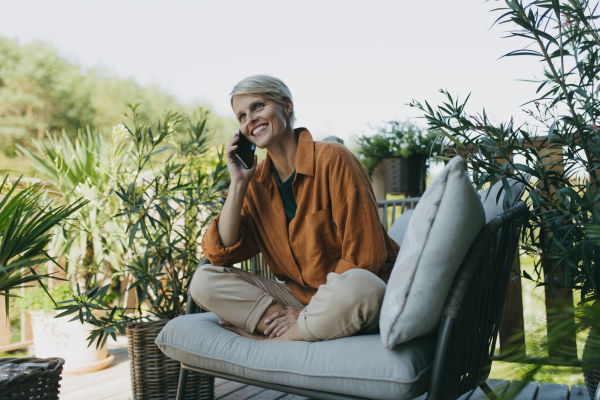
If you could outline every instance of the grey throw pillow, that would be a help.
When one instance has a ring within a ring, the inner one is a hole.
[[[411,209],[406,211],[395,220],[388,232],[389,237],[394,240],[397,244],[401,244],[402,242],[410,220],[414,211],[415,210]]]
[[[486,223],[502,213],[506,210],[514,206],[521,198],[526,188],[524,184],[508,177],[507,181],[511,189],[512,198],[504,189],[498,199],[498,193],[503,186],[501,181],[497,182],[489,188],[484,190],[479,193],[484,209],[486,217]],[[529,179],[530,175],[526,173],[525,178]]]
[[[415,209],[403,239],[399,253],[388,283],[380,315],[380,328],[382,341],[385,347],[391,348],[398,344],[435,331],[438,326],[446,299],[455,276],[471,244],[485,223],[485,215],[479,196],[464,171],[464,161],[459,157],[454,157],[428,187]]]

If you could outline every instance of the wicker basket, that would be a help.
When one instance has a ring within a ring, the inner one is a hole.
[[[590,331],[585,344],[582,356],[582,365],[583,373],[590,399],[594,399],[600,380],[600,337],[599,332],[592,328]]]
[[[425,165],[426,157],[418,155],[408,158],[396,157],[384,158],[382,162],[385,184],[385,193],[394,195],[403,194],[414,197],[422,195],[425,189]]]
[[[29,362],[34,363],[48,363],[48,367],[36,369],[27,374],[20,374],[9,380],[5,381],[0,381],[0,400],[34,400],[58,400],[61,376],[64,360],[60,358],[49,358],[45,359],[37,358],[0,358],[0,366],[10,363],[16,364],[20,364]]]
[[[130,369],[133,400],[139,400],[151,399],[156,400],[171,400],[176,398],[180,371],[180,363],[164,355],[155,344],[155,339],[168,320],[161,320],[152,322],[132,323],[127,325],[126,332],[129,341],[128,350],[130,361]],[[188,377],[186,399],[212,399],[214,395],[214,378],[198,374],[190,371]]]

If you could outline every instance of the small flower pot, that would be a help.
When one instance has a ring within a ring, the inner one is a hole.
[[[410,197],[416,197],[421,196],[425,189],[426,167],[425,162],[427,158],[424,156],[416,155],[409,158],[397,157],[390,157],[382,159],[382,164],[385,183],[385,193],[394,195],[403,194]]]
[[[86,323],[82,325],[79,321],[68,322],[73,316],[55,318],[57,312],[30,312],[33,337],[36,357],[46,358],[59,356],[65,360],[63,372],[82,374],[104,369],[114,360],[114,355],[109,355],[106,344],[96,349],[96,343],[89,346],[87,338],[93,326]]]

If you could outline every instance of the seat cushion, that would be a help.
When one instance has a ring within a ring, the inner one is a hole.
[[[188,365],[271,383],[377,399],[411,399],[426,392],[435,349],[435,336],[423,337],[396,347],[392,351],[383,347],[378,334],[356,336],[320,342],[257,341],[243,337],[218,325],[218,317],[210,312],[183,316],[173,319],[165,326],[156,339],[156,344],[167,356]]]
[[[485,214],[477,192],[466,175],[462,158],[456,157],[449,162],[441,173],[437,175],[418,202],[410,219],[385,294],[380,316],[381,339],[385,347],[391,348],[396,345],[433,332],[437,329],[452,282],[471,244],[485,223]]]

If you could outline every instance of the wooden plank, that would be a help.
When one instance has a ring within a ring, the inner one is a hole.
[[[68,393],[75,392],[90,386],[90,382],[106,382],[107,384],[123,376],[130,377],[130,365],[128,357],[125,361],[121,361],[121,363],[115,365],[111,363],[110,367],[102,370],[80,375],[72,374],[63,374],[61,382],[61,393]],[[129,379],[127,384],[123,387],[131,390],[131,383]],[[117,356],[122,359],[122,353],[114,356],[116,361]]]
[[[520,260],[519,253],[517,250],[508,284],[506,296],[499,328],[500,350],[500,355],[513,354],[520,357],[526,357],[525,346],[525,340],[522,291],[520,275]]]
[[[492,390],[498,397],[502,396],[511,383],[507,380],[488,379],[486,382]],[[482,389],[478,387],[472,394],[468,399],[471,400],[489,400],[488,396],[484,393]]]
[[[20,349],[25,349],[29,346],[33,345],[33,340],[32,340],[25,342],[21,342],[10,344],[4,346],[0,346],[0,352],[5,352],[12,351]]]
[[[218,399],[243,388],[248,385],[241,383],[233,381],[228,381],[226,383],[215,388],[215,396],[214,394],[215,399]]]
[[[214,381],[214,386],[216,387],[228,382],[230,381],[220,378],[215,378]]]
[[[525,386],[512,400],[534,400],[537,394],[538,390],[538,383],[534,382],[528,382]],[[504,392],[508,394],[511,390],[516,390],[516,386],[521,382],[516,381],[512,381],[510,385],[506,392]]]
[[[132,395],[131,388],[130,390],[114,395],[108,397],[104,397],[101,399],[96,399],[99,400],[130,400],[132,399]],[[89,400],[93,400],[91,399],[86,399]]]
[[[85,399],[89,400],[94,399],[99,399],[123,393],[125,388],[130,387],[131,383],[129,374],[124,375],[122,374],[119,378],[112,379],[108,382],[102,381],[93,384],[94,380],[88,380],[88,385],[84,388],[66,393],[61,390],[60,400],[78,400]],[[99,397],[100,394],[105,397]]]
[[[577,359],[576,337],[574,315],[565,311],[573,308],[573,294],[571,290],[559,289],[552,295],[554,291],[554,287],[545,287],[545,297],[547,321],[548,346],[549,356],[551,358],[570,360]],[[549,164],[548,171],[554,171],[560,174],[564,171],[563,162],[563,152],[562,147],[556,146],[549,146],[542,150],[540,154],[544,163]],[[542,265],[544,274],[550,281],[557,277],[561,283],[563,279],[562,271],[560,267],[553,268],[552,259],[543,255],[542,258]],[[565,330],[572,329],[572,335],[559,342],[558,337],[565,337]],[[546,232],[546,240],[551,241],[550,233]],[[554,193],[557,188],[550,188],[550,193]],[[570,327],[564,326],[566,324],[572,326]]]
[[[249,398],[249,397],[257,395],[266,390],[266,389],[259,387],[249,385],[228,395],[220,398],[223,400],[244,400]]]
[[[247,400],[277,400],[287,395],[286,393],[272,390],[266,390],[264,391],[259,393],[255,395],[248,398]]]
[[[7,315],[5,309],[5,297],[0,295],[0,351],[11,351],[2,349],[10,344],[10,323],[8,319],[7,320]]]
[[[33,336],[31,324],[31,316],[29,312],[28,312],[21,314],[21,342],[28,342],[33,340]]]
[[[570,389],[570,393],[569,398],[571,400],[589,400],[589,394],[587,388],[584,386],[576,385],[572,385]]]
[[[536,400],[568,400],[569,396],[569,386],[567,385],[552,384],[546,383],[541,383],[538,392]]]

